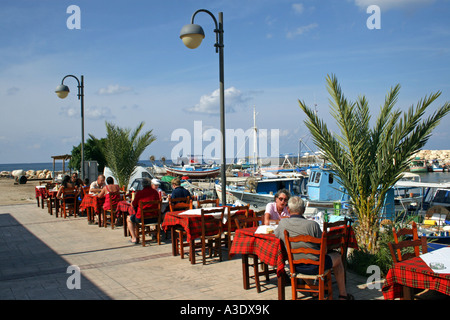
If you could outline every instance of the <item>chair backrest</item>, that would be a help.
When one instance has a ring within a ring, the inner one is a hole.
[[[327,244],[328,250],[332,250],[339,249],[342,257],[346,256],[348,247],[349,231],[348,226],[349,222],[347,218],[344,218],[344,220],[338,221],[332,223],[328,222],[323,222],[323,230],[327,230]]]
[[[235,219],[235,221],[237,229],[240,229],[253,227],[257,227],[258,225],[263,223],[264,218],[263,216],[259,216],[249,217],[240,216]]]
[[[87,186],[82,186],[83,195],[85,196],[89,194],[90,186],[91,185],[85,185]]]
[[[227,206],[226,215],[227,213],[227,220],[226,231],[229,231],[234,232],[236,228],[235,225],[236,225],[234,221],[239,217],[246,216],[244,217],[249,217],[249,204],[242,206],[237,206],[231,207],[233,206]],[[242,212],[244,214],[237,214],[238,212]]]
[[[327,251],[327,234],[326,230],[323,231],[321,239],[307,235],[301,235],[290,237],[289,233],[286,229],[284,232],[284,242],[286,247],[286,251],[288,256],[289,264],[291,275],[296,274],[295,265],[302,263],[307,264],[318,265],[319,267],[318,274],[320,275],[325,272],[325,258]],[[313,254],[319,256],[319,260],[315,260],[306,258],[298,259],[294,259],[294,254]],[[318,250],[306,247],[294,247],[293,243],[298,243],[300,242],[319,245],[321,246]]]
[[[69,206],[75,205],[77,198],[77,189],[75,188],[63,188],[63,189],[61,193],[61,197],[64,206],[68,205]]]
[[[265,213],[265,209],[257,211],[256,212],[255,210],[253,215],[256,217],[262,216],[263,217]]]
[[[76,197],[77,189],[75,188],[63,188],[62,193],[62,198],[65,199],[74,198]]]
[[[417,226],[415,222],[413,222],[412,221],[411,228],[404,228],[398,230],[398,232],[394,226],[392,229],[394,239],[394,243],[398,244],[400,241],[407,240],[411,240],[404,237],[409,235],[412,236],[412,240],[419,240],[417,229]],[[414,249],[416,257],[420,254],[419,247],[416,246]],[[397,248],[397,256],[401,256],[401,250]]]
[[[145,219],[152,218],[156,218],[160,219],[161,215],[161,200],[141,201],[143,200],[139,201],[139,207],[141,214],[141,219],[143,223],[145,217]]]
[[[112,205],[116,206],[118,202],[122,200],[121,192],[119,191],[115,192],[109,192],[110,201],[111,205]]]
[[[175,198],[169,197],[169,209],[171,212],[178,211],[183,211],[188,210],[193,208],[192,199],[188,196],[189,197],[179,198]]]
[[[219,208],[211,208],[213,209],[205,208],[201,208],[201,222],[202,238],[204,239],[205,236],[221,235],[223,230],[222,227],[222,222],[224,217],[225,207]],[[220,213],[220,217],[217,218],[207,215],[213,213]]]
[[[197,203],[198,208],[206,208],[208,204],[211,204],[212,207],[219,207],[219,200],[218,198],[216,199],[210,199],[202,200],[198,200]]]
[[[388,243],[388,244],[393,261],[395,263],[406,260],[416,257],[420,255],[420,249],[422,249],[422,253],[427,253],[427,240],[425,236],[423,236],[417,240],[404,240],[397,243]]]

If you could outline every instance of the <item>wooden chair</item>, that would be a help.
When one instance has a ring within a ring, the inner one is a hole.
[[[75,188],[64,188],[62,192],[61,207],[62,210],[61,215],[64,215],[64,219],[65,218],[72,212],[75,218],[77,215],[77,189]]]
[[[153,200],[151,201],[139,201],[139,207],[141,214],[141,222],[136,225],[136,233],[138,237],[141,241],[143,247],[144,246],[146,241],[145,238],[146,234],[155,234],[158,245],[160,245],[161,221],[161,200]],[[145,219],[151,219],[151,218],[155,219],[156,217],[156,222],[145,223]],[[146,205],[152,205],[152,208],[145,208]],[[151,227],[154,227],[153,231]]]
[[[200,208],[207,208],[209,204],[212,207],[219,207],[220,203],[218,197],[217,199],[213,199],[199,200],[197,202],[197,207]]]
[[[232,237],[234,236],[236,228],[236,223],[235,221],[238,216],[235,214],[240,211],[244,211],[244,215],[245,217],[249,217],[249,206],[248,204],[244,206],[234,206],[236,207],[227,206],[226,209],[227,218],[226,225],[223,226],[223,230],[224,238],[223,240],[225,245],[228,249],[229,253],[230,252],[232,241]],[[230,258],[230,253],[228,256],[229,260]]]
[[[423,236],[419,239],[415,240],[408,240],[398,241],[398,243],[388,243],[388,245],[391,255],[394,264],[402,261],[407,260],[420,255],[420,249],[422,249],[422,253],[427,253],[427,240],[425,236]],[[427,289],[425,290],[410,288],[412,287],[403,286],[403,295],[402,299],[409,299],[413,298],[418,299],[423,299],[427,294],[430,290]]]
[[[201,252],[203,265],[207,264],[206,263],[206,246],[209,250],[209,257],[211,258],[214,252],[219,258],[219,261],[222,261],[221,241],[222,237],[223,229],[222,230],[225,207],[215,208],[212,209],[206,208],[201,209],[201,235],[200,242],[194,241],[196,240],[190,242],[190,255],[191,263],[195,263],[195,259],[196,249],[201,248]],[[220,218],[215,218],[207,215],[213,213],[220,213]]]
[[[176,198],[168,197],[169,205],[169,212],[185,211],[193,208],[193,202],[190,197],[180,198]],[[176,254],[180,254],[182,260],[184,258],[184,247],[189,247],[189,243],[183,240],[186,236],[185,230],[181,227],[175,227],[176,238],[171,240],[175,242]]]
[[[416,240],[404,240],[397,243],[388,243],[388,244],[393,262],[396,263],[407,260],[420,255],[421,254],[420,250],[421,248],[422,253],[427,253],[427,239],[424,235],[420,239]]]
[[[249,258],[252,258],[253,263],[249,263],[249,267],[253,267],[254,272],[253,276],[247,275],[249,279],[246,279],[247,283],[250,278],[253,278],[255,282],[255,286],[258,293],[262,292],[261,291],[260,277],[264,275],[266,280],[268,283],[270,274],[276,274],[276,268],[270,270],[268,265],[264,263],[259,261],[258,255],[248,255]],[[264,223],[264,218],[263,214],[258,216],[254,216],[248,217],[240,216],[235,219],[235,222],[238,229],[256,227]],[[261,265],[262,270],[259,269]]]
[[[51,190],[57,185],[54,183],[47,183],[45,187],[45,195],[44,197],[47,203],[48,213],[51,215],[53,215],[53,208],[57,208],[56,207],[57,200],[56,197],[52,197],[49,192],[49,190]],[[42,209],[44,206],[42,202],[42,204]],[[44,199],[42,198],[41,200],[43,201]]]
[[[192,200],[191,197],[177,198],[168,197],[169,203],[169,210],[170,212],[183,211],[188,210],[193,208]]]
[[[235,222],[237,229],[241,229],[246,228],[256,227],[263,223],[264,219],[264,217],[262,216],[258,216],[246,217],[240,216],[235,219]]]
[[[292,292],[292,300],[298,300],[298,292],[318,293],[319,300],[325,300],[325,293],[327,293],[327,299],[332,300],[333,293],[332,288],[331,269],[325,269],[325,259],[327,251],[327,232],[324,230],[321,238],[316,238],[311,236],[303,235],[293,237],[289,237],[289,233],[286,229],[284,232],[286,249],[288,257],[289,263]],[[318,275],[311,275],[299,273],[295,270],[295,265],[300,263],[316,265],[318,266]],[[318,261],[310,259],[295,259],[293,254],[312,254],[319,255],[319,259]],[[300,242],[313,244],[321,246],[318,250],[308,248],[298,247],[298,245],[292,245],[295,243],[302,243]],[[299,279],[305,280],[305,284],[298,284]]]
[[[344,218],[344,220],[338,221],[332,223],[326,222],[323,223],[323,230],[327,230],[327,248],[328,252],[331,251],[337,251],[340,253],[342,262],[344,269],[344,276],[346,282],[347,260],[348,247],[349,233],[349,219]]]
[[[417,223],[413,222],[412,221],[411,228],[404,228],[398,230],[398,232],[394,226],[392,229],[395,244],[396,243],[398,243],[402,240],[411,240],[406,238],[412,238],[412,240],[419,240],[417,228]],[[419,248],[415,246],[414,251],[417,257],[420,253]],[[401,251],[397,249],[397,257],[401,255]]]
[[[116,219],[117,207],[118,202],[122,200],[122,196],[119,190],[118,192],[117,192],[111,192],[109,193],[110,201],[110,208],[111,209],[107,210],[102,209],[103,219],[103,226],[106,228],[109,223],[111,225],[111,229],[114,229],[115,219]]]

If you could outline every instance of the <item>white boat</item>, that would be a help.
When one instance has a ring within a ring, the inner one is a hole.
[[[444,168],[440,166],[439,161],[437,160],[433,160],[431,166],[432,173],[433,172],[443,172],[444,170]]]
[[[220,167],[209,167],[211,168],[203,167],[197,167],[189,165],[185,165],[181,167],[173,167],[165,166],[166,173],[173,176],[183,177],[186,176],[192,179],[200,179],[213,178],[217,177],[220,173]]]

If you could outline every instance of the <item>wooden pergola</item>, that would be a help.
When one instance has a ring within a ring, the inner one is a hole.
[[[65,163],[66,161],[71,159],[72,157],[71,155],[65,154],[67,155],[62,155],[54,156],[50,157],[53,159],[53,182],[55,179],[55,164],[56,160],[62,160],[63,162],[63,166],[62,168],[63,172],[64,175],[65,171]],[[70,171],[71,173],[71,170]]]

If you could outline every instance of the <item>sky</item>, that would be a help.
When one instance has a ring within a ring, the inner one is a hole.
[[[332,129],[337,130],[331,114],[326,81],[327,75],[335,75],[348,99],[353,101],[364,94],[371,105],[372,118],[376,117],[388,91],[397,84],[402,85],[396,108],[405,110],[433,92],[442,91],[441,95],[428,110],[427,116],[450,99],[450,0],[293,0],[126,0],[1,0],[0,5],[0,163],[52,162],[51,156],[69,153],[81,140],[81,109],[77,94],[77,81],[69,77],[64,82],[72,91],[64,101],[56,96],[55,89],[66,75],[84,76],[85,96],[85,140],[90,134],[98,138],[106,137],[106,120],[120,127],[135,129],[141,121],[145,122],[144,130],[152,130],[157,139],[143,153],[141,160],[148,160],[150,156],[169,159],[178,153],[196,154],[203,153],[219,158],[214,134],[220,129],[219,102],[219,56],[215,51],[214,20],[206,13],[196,14],[195,23],[203,27],[206,36],[200,47],[193,50],[185,47],[179,37],[182,26],[190,23],[193,13],[199,9],[208,9],[218,20],[218,13],[223,11],[224,41],[225,127],[233,134],[253,128],[253,109],[257,111],[256,124],[260,133],[260,144],[277,145],[279,153],[298,154],[300,138],[311,150],[315,148],[304,122],[305,116],[297,103],[299,99],[315,109]],[[449,149],[450,117],[445,117],[434,132],[424,149]],[[227,155],[250,155],[251,148],[227,142]],[[373,5],[378,6],[379,11],[368,10]],[[73,4],[79,8],[79,12],[70,9]],[[266,155],[273,156],[269,146]]]

